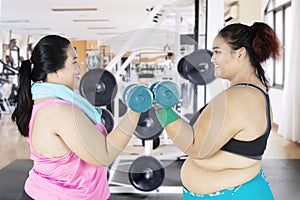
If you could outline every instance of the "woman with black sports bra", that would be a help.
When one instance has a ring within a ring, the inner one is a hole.
[[[159,119],[173,119],[162,124],[169,136],[178,147],[188,155],[181,169],[181,178],[183,186],[183,199],[233,199],[270,200],[274,199],[272,192],[262,170],[262,157],[267,144],[267,140],[271,130],[272,118],[272,111],[268,94],[268,82],[261,64],[271,57],[275,59],[280,56],[280,43],[274,31],[266,23],[256,22],[251,26],[240,24],[231,24],[220,30],[214,40],[212,61],[215,66],[215,74],[217,78],[227,79],[230,83],[230,87],[213,98],[189,125],[181,120],[171,108],[157,108],[156,114]]]

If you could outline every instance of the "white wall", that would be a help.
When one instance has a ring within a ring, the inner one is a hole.
[[[207,38],[207,49],[212,49],[212,45],[214,38],[217,34],[219,29],[223,28],[224,24],[223,22],[224,16],[224,4],[220,4],[220,0],[209,0],[208,3],[208,13]]]
[[[282,110],[283,92],[283,90],[271,88],[269,92],[271,105],[273,110],[273,122],[277,124],[279,124],[280,120],[280,116],[282,112],[281,110]]]
[[[263,21],[263,14],[264,6],[261,0],[250,0],[252,1],[246,0],[239,0],[239,16],[240,22],[246,24],[251,25],[256,21]]]

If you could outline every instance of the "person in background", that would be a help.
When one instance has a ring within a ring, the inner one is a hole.
[[[61,199],[68,200],[81,199],[100,200],[108,198],[110,194],[107,179],[107,168],[127,145],[137,125],[140,114],[129,109],[117,126],[108,134],[100,120],[101,112],[93,107],[89,102],[79,95],[72,92],[80,78],[80,69],[77,59],[77,53],[71,45],[69,40],[57,35],[49,35],[42,38],[37,44],[32,52],[31,58],[22,62],[19,77],[19,87],[17,97],[17,105],[12,115],[12,119],[16,124],[21,134],[28,138],[33,166],[25,183],[22,199],[35,199],[48,200]]]
[[[262,158],[265,150],[272,125],[272,110],[268,94],[269,86],[265,72],[261,64],[271,57],[277,59],[280,55],[280,44],[275,32],[266,23],[256,22],[250,26],[238,23],[226,26],[219,31],[213,42],[213,54],[211,59],[215,66],[215,76],[229,81],[231,86],[216,96],[204,107],[196,113],[189,124],[180,119],[172,108],[161,108],[156,105],[156,115],[169,136],[180,149],[188,155],[181,169],[181,178],[183,186],[183,199],[187,200],[198,199],[209,199],[270,200],[274,199],[271,189],[262,168]]]

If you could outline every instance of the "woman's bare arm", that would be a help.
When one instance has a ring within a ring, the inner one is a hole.
[[[117,126],[111,131],[109,135],[105,137],[86,116],[82,111],[69,105],[56,105],[60,111],[60,115],[56,116],[55,122],[57,123],[55,132],[59,135],[68,147],[80,157],[80,158],[89,163],[98,166],[106,166],[110,165],[123,150],[127,145],[137,125],[140,114],[129,110],[122,118]]]

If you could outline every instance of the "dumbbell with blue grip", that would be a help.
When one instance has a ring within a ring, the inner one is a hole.
[[[169,81],[164,81],[160,82],[157,82],[153,83],[150,87],[151,92],[152,91],[154,98],[154,100],[158,106],[162,108],[155,110],[156,116],[162,127],[165,127],[179,118],[177,114],[173,109],[174,106],[179,103],[180,94],[178,86],[173,82]]]
[[[153,94],[154,100],[160,107],[164,108],[168,108],[173,107],[177,104],[178,104],[180,96],[179,87],[174,82],[170,81],[160,81],[162,82],[157,82],[153,83],[150,87],[150,90]]]
[[[145,112],[151,108],[153,103],[153,95],[149,88],[145,86],[136,84],[131,84],[124,89],[122,95],[122,99],[123,103],[129,107],[132,110],[139,113]]]

